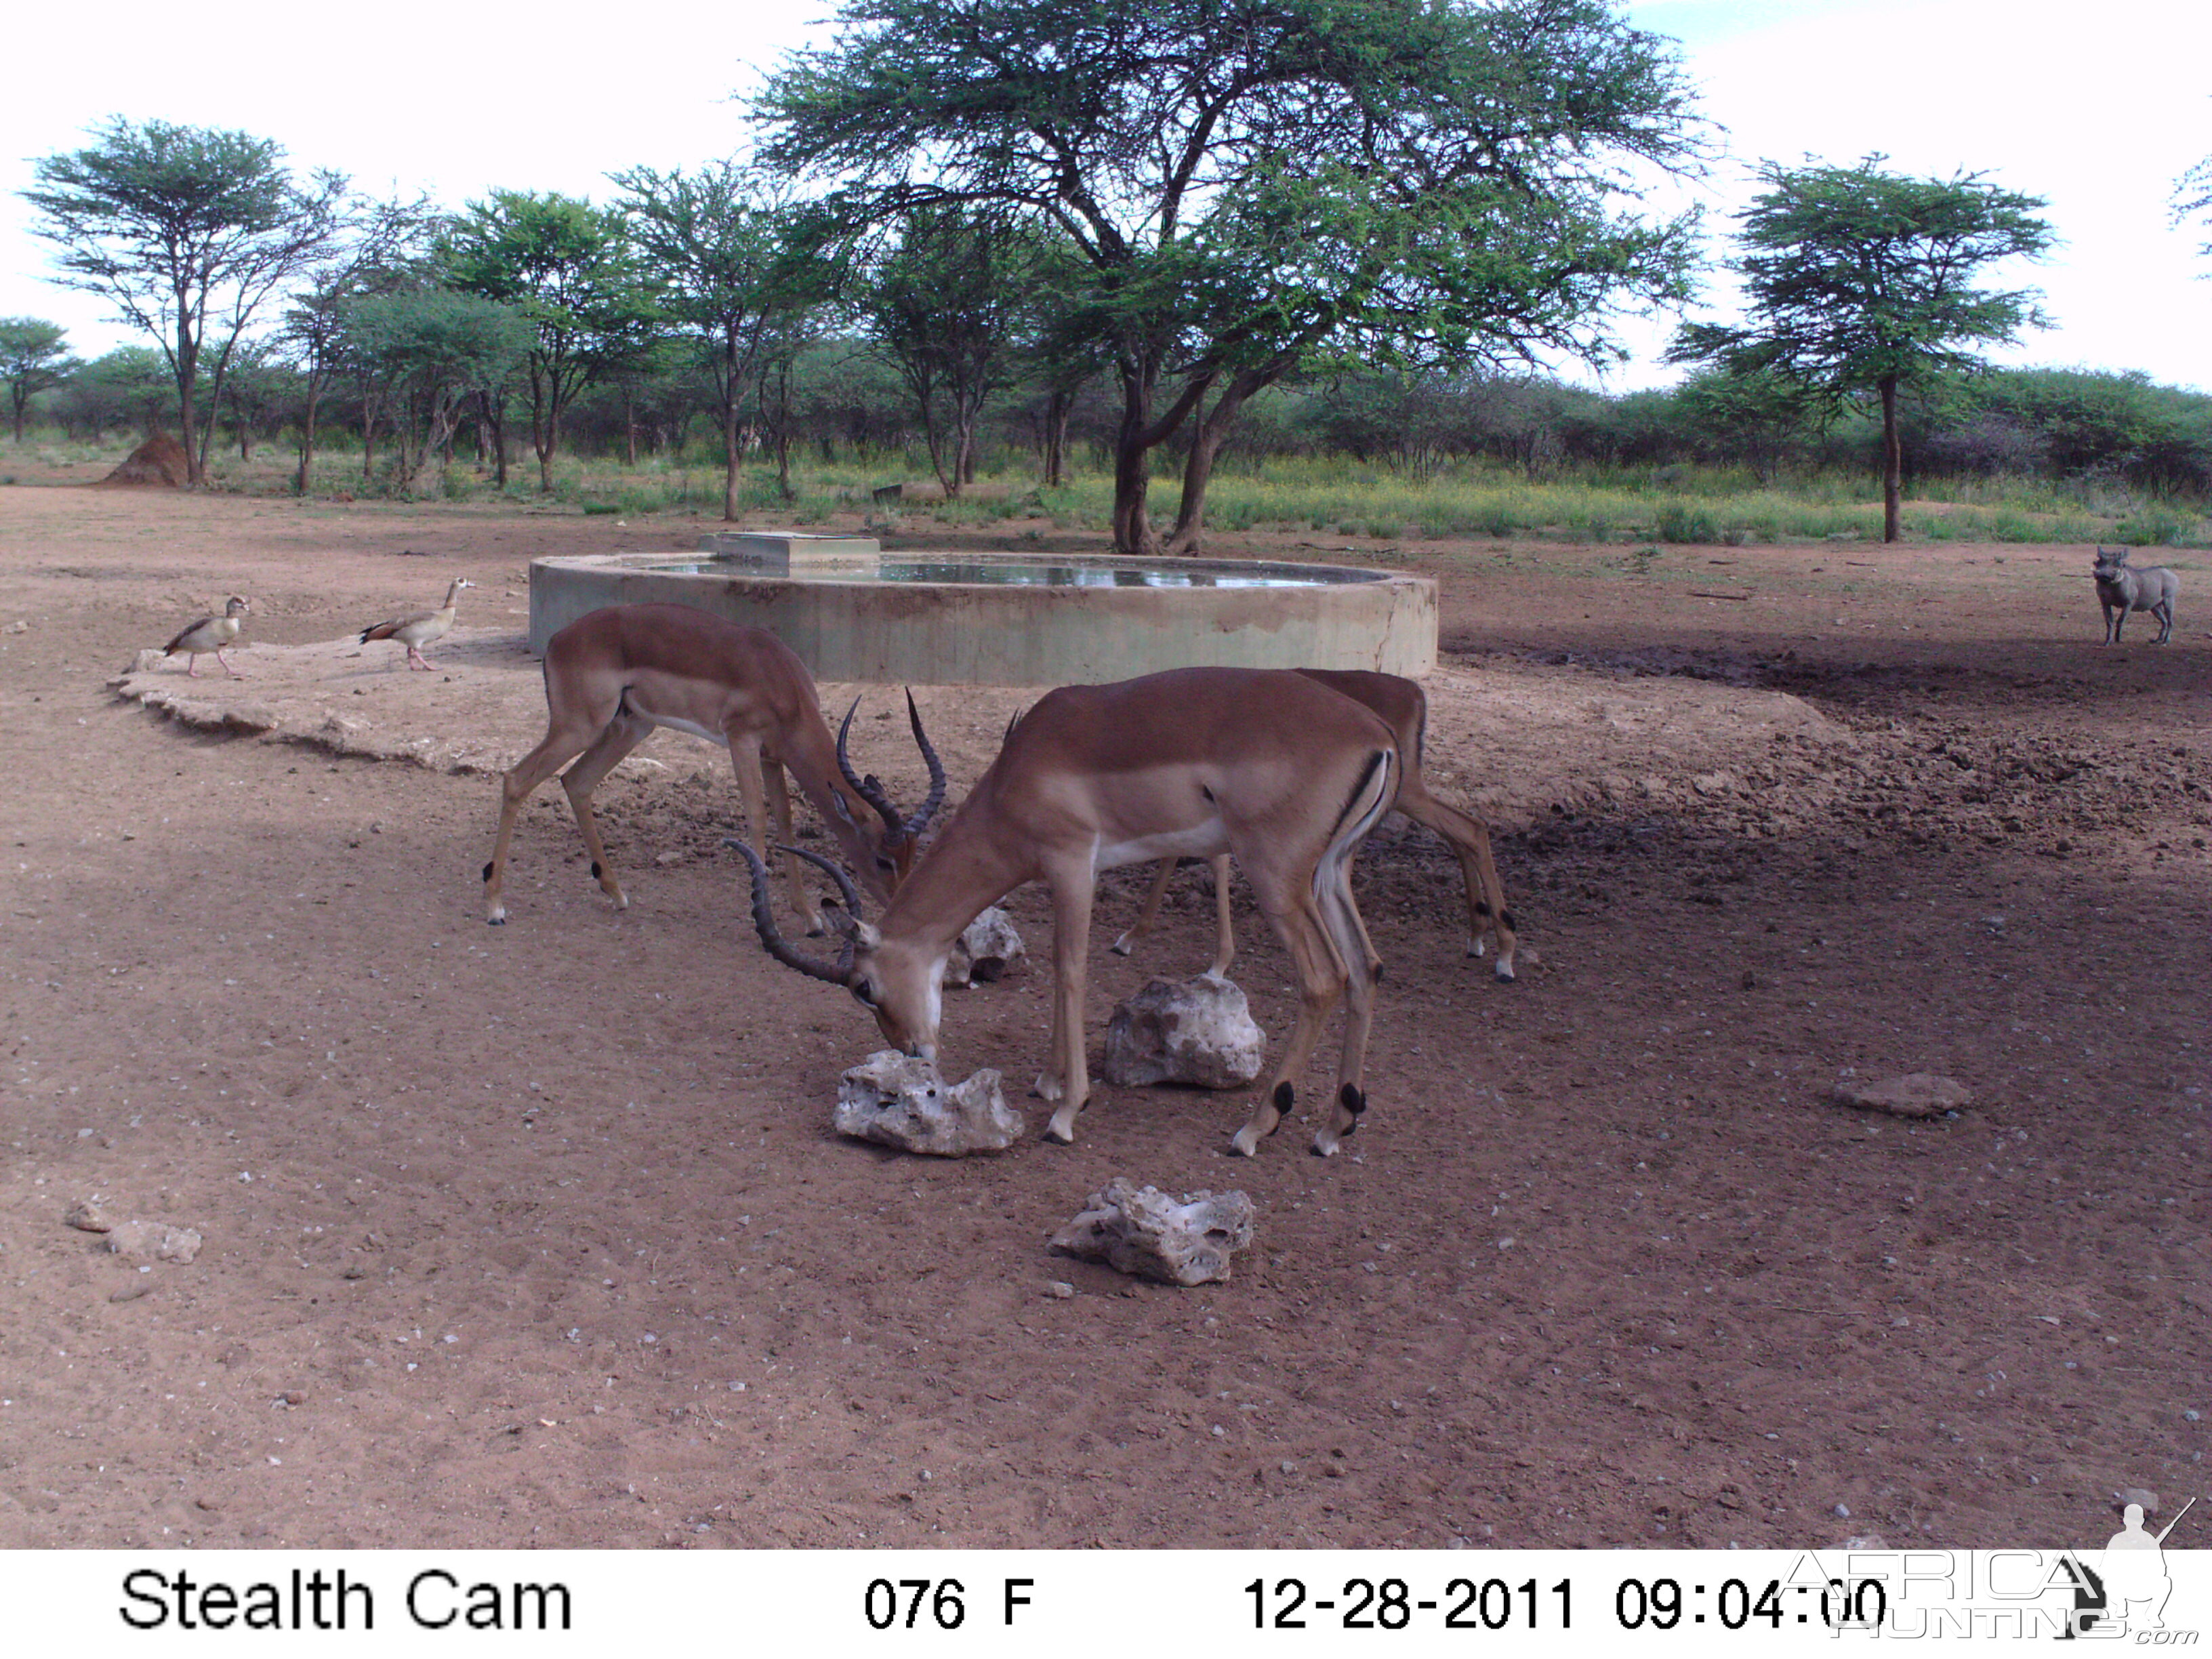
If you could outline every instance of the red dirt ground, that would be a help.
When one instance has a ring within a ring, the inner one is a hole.
[[[0,490],[0,702],[9,738],[0,1158],[0,1545],[1352,1546],[2076,1542],[2098,1537],[2118,1490],[2202,1491],[2212,1304],[2205,1234],[2212,996],[2212,658],[2190,555],[2174,645],[2104,649],[2081,547],[1628,549],[1478,542],[1321,549],[1277,535],[1226,538],[1215,551],[1385,560],[1436,573],[1445,597],[1431,777],[1497,813],[1502,871],[1536,962],[1510,988],[1460,955],[1456,867],[1425,835],[1387,824],[1362,861],[1362,905],[1389,969],[1371,1051],[1368,1121],[1343,1158],[1310,1158],[1304,1119],[1245,1162],[1222,1155],[1243,1098],[1102,1087],[1071,1149],[1030,1140],[996,1159],[926,1162],[837,1139],[826,1127],[837,1075],[875,1044],[850,1000],[763,957],[720,843],[738,809],[712,750],[664,734],[600,793],[634,907],[615,915],[597,895],[557,791],[526,816],[503,930],[482,926],[477,888],[501,766],[536,739],[543,708],[516,633],[529,556],[684,544],[686,523],[18,486]],[[1114,1174],[1177,1190],[1241,1187],[1258,1205],[1258,1240],[1227,1284],[1176,1291],[1047,1255],[1042,1241]],[[266,705],[265,736],[222,735],[118,699],[110,678],[231,591],[253,597],[246,683],[186,687],[196,708]],[[1044,972],[951,1000],[945,1070],[1002,1066],[1017,1104],[1045,1044]],[[480,582],[435,677],[327,648],[398,604],[432,603],[455,574]],[[1092,963],[1092,1026],[1148,976],[1203,965],[1211,901],[1189,878],[1146,957]],[[1921,1069],[1961,1079],[1975,1100],[1957,1119],[1914,1124],[1830,1104],[1836,1079]],[[140,1272],[62,1218],[95,1194],[112,1212],[200,1230],[198,1261]],[[928,693],[957,792],[979,772],[1018,693]],[[1282,956],[1247,907],[1237,976],[1278,1041],[1290,1014]],[[912,792],[896,723],[874,726],[869,763]],[[1141,870],[1109,881],[1099,945],[1141,891]],[[1034,893],[1012,906],[1041,955],[1049,931]]]

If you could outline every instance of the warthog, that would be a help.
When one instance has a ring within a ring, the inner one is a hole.
[[[2173,604],[2179,590],[2179,578],[2172,570],[2161,567],[2138,568],[2128,565],[2129,548],[2109,549],[2100,546],[2096,549],[2094,577],[2106,622],[2106,645],[2118,644],[2126,614],[2134,611],[2148,611],[2160,622],[2160,629],[2153,644],[2168,643],[2173,623]]]

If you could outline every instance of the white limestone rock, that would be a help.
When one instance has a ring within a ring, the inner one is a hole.
[[[994,905],[981,911],[957,939],[945,966],[943,981],[946,986],[971,989],[976,984],[995,982],[1027,954],[1024,943],[1005,909]]]
[[[1086,1208],[1049,1242],[1055,1253],[1103,1262],[1124,1273],[1183,1286],[1229,1279],[1231,1255],[1253,1243],[1255,1209],[1248,1195],[1240,1190],[1218,1194],[1205,1189],[1176,1198],[1117,1176],[1088,1200]]]
[[[832,1124],[837,1133],[925,1155],[951,1157],[1005,1150],[1024,1136],[1024,1120],[1005,1102],[999,1071],[985,1067],[956,1086],[945,1084],[933,1063],[884,1049],[842,1075]]]
[[[1105,1081],[1123,1087],[1171,1083],[1216,1089],[1238,1088],[1252,1082],[1262,1071],[1266,1035],[1253,1019],[1243,990],[1228,979],[1200,975],[1182,981],[1153,980],[1135,997],[1116,1006],[1109,1024],[1101,1070]]]

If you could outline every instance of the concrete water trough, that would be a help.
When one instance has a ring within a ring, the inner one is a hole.
[[[1437,608],[1435,584],[1425,578],[1351,568],[1257,561],[883,552],[872,538],[727,532],[703,537],[698,552],[548,557],[531,564],[530,645],[537,654],[560,628],[602,605],[647,602],[684,604],[776,633],[823,681],[1037,686],[1107,682],[1185,665],[1364,668],[1420,678],[1435,666]]]

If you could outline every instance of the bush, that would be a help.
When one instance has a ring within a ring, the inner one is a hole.
[[[1676,544],[1710,544],[1721,540],[1721,531],[1711,512],[1704,507],[1680,502],[1670,502],[1662,507],[1657,517],[1656,538],[1662,542]]]
[[[2140,508],[2122,520],[2109,532],[2113,541],[2136,546],[2193,546],[2204,544],[2203,520],[2192,515],[2185,515],[2164,506],[2154,505]]]

